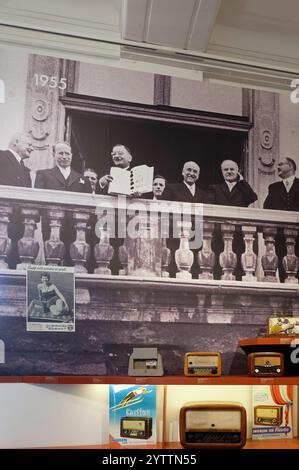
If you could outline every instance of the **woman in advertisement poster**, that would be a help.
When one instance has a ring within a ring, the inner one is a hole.
[[[41,273],[41,283],[37,287],[39,296],[39,300],[42,302],[45,314],[46,313],[50,312],[54,315],[58,315],[65,311],[69,311],[69,308],[65,298],[59,290],[56,285],[51,282],[49,273]]]
[[[38,299],[33,299],[29,307],[29,312],[34,311],[35,307],[42,308],[44,314],[49,314],[53,316],[58,316],[64,313],[69,312],[69,307],[65,298],[55,284],[51,282],[49,273],[45,272],[41,274],[41,283],[37,284],[38,295]]]

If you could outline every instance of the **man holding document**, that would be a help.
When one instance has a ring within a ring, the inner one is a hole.
[[[144,193],[151,192],[152,190],[153,174],[153,167],[149,167],[146,165],[141,165],[131,169],[130,166],[132,159],[131,152],[129,148],[121,144],[118,144],[113,147],[111,154],[113,162],[115,166],[111,167],[110,174],[104,176],[100,178],[99,183],[101,189],[107,189],[107,194],[123,194],[129,196],[139,196]]]
[[[103,193],[111,194],[116,194],[128,196],[139,197],[144,193],[149,193],[152,191],[153,177],[153,167],[149,167],[145,165],[141,165],[131,169],[132,155],[129,148],[122,144],[118,144],[113,146],[111,154],[114,166],[111,167],[110,174],[105,175],[99,179],[99,186]],[[127,225],[127,218],[125,214],[119,214],[119,212],[115,222],[115,236],[110,237],[110,242],[114,249],[114,255],[111,261],[111,269],[113,274],[118,274],[121,266],[118,254],[119,248],[123,245],[125,240],[119,236],[119,223]]]

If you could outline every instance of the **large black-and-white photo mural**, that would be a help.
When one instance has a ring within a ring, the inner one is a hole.
[[[296,168],[299,163],[299,107],[291,103],[289,95],[142,72],[2,49],[0,55],[1,102],[0,113],[0,338],[3,348],[0,375],[127,375],[130,354],[134,347],[156,347],[163,358],[165,374],[182,374],[184,354],[189,351],[213,351],[222,353],[223,373],[243,374],[246,370],[246,356],[239,347],[239,340],[265,334],[267,318],[275,316],[298,316],[298,231],[299,185]],[[68,290],[59,277],[63,267],[72,268],[75,274],[74,305],[70,305]],[[32,299],[26,299],[28,272],[32,283]],[[44,297],[55,297],[55,303],[45,307]],[[47,320],[49,328],[33,326],[38,315],[40,325]],[[52,293],[56,285],[61,295]],[[31,328],[25,328],[29,317]]]

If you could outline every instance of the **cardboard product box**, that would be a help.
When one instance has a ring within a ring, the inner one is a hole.
[[[252,439],[273,439],[292,438],[294,431],[294,418],[293,389],[293,385],[260,385],[252,387],[253,398],[252,421],[253,425],[252,430]]]
[[[157,442],[156,422],[156,385],[109,385],[109,429],[110,443],[115,444],[120,446],[154,444]]]

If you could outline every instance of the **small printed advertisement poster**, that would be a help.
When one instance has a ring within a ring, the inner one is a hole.
[[[156,385],[122,385],[118,384],[109,386],[109,429],[110,443],[115,447],[119,447],[129,445],[136,445],[155,444],[157,440],[156,429]]]
[[[253,393],[253,418],[252,439],[274,439],[293,438],[294,420],[293,391],[293,385],[259,385],[252,387]]]
[[[73,267],[43,266],[34,265],[27,268],[26,288],[27,296],[27,331],[60,332],[75,332],[75,279]]]

